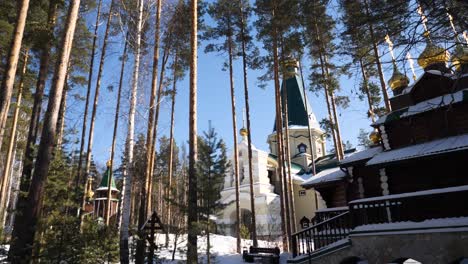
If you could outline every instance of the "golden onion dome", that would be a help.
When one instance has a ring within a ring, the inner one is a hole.
[[[91,199],[92,198],[94,197],[94,191],[90,190],[87,194],[87,198]]]
[[[243,127],[243,128],[240,129],[240,132],[241,136],[245,137],[249,134],[248,133],[247,129]]]
[[[373,144],[379,144],[381,138],[379,132],[377,131],[373,131],[373,132],[369,134],[369,138]]]
[[[394,64],[393,74],[392,76],[389,80],[388,83],[390,86],[392,90],[408,86],[409,82],[409,78],[405,75],[399,71],[395,63]]]
[[[430,33],[426,32],[424,34],[427,39],[425,48],[417,60],[419,65],[424,69],[428,66],[435,64],[442,63],[446,63],[449,59],[449,55],[447,51],[443,48],[432,43],[429,38],[429,34]]]
[[[457,43],[452,59],[452,63],[455,67],[457,71],[460,70],[462,65],[464,64],[468,64],[468,46],[461,43]]]
[[[296,75],[298,66],[298,61],[295,59],[290,57],[290,58],[285,59],[282,63],[282,69],[283,75],[285,79],[293,77]]]
[[[106,163],[107,167],[110,167],[111,165],[111,160],[108,160]]]

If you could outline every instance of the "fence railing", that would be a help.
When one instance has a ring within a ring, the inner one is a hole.
[[[468,216],[468,203],[464,202],[468,200],[468,188],[456,187],[401,194],[356,200],[349,203],[350,213],[353,227],[370,224],[391,223],[395,222],[410,221],[418,222],[431,219]]]
[[[316,224],[306,229],[292,235],[292,241],[293,257],[312,253],[312,252],[329,245],[342,239],[348,237],[351,226],[349,211],[346,211],[338,215],[332,217],[326,220]]]

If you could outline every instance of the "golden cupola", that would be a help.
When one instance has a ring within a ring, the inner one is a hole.
[[[393,66],[393,72],[392,76],[388,81],[388,83],[392,90],[394,94],[395,95],[396,95],[400,94],[402,90],[408,86],[409,82],[409,78],[398,70],[396,63],[394,61]]]
[[[429,32],[425,31],[424,35],[426,38],[426,47],[420,55],[417,61],[420,66],[425,70],[437,69],[440,70],[445,69],[445,64],[449,59],[449,55],[447,51],[443,48],[433,43],[432,42],[429,37]]]
[[[243,137],[247,137],[248,136],[248,132],[246,128],[242,127],[240,130],[240,135]]]
[[[297,73],[298,65],[298,61],[295,59],[291,57],[287,57],[282,63],[282,69],[283,77],[284,79],[288,79],[294,77]]]
[[[378,131],[375,130],[369,134],[369,138],[373,145],[375,145],[379,144],[379,143],[381,139],[380,135]]]
[[[463,68],[467,69],[464,71],[468,71],[468,67],[465,66],[468,65],[468,45],[458,42],[455,48],[455,50],[452,59],[452,65],[455,67],[456,71],[463,71]]]

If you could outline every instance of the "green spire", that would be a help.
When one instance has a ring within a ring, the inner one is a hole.
[[[106,172],[105,172],[103,177],[99,186],[99,188],[105,187],[106,189],[108,186],[110,176],[111,178],[111,173],[110,168],[111,167],[107,166]],[[111,188],[115,188],[116,190],[116,185],[113,177],[112,176]]]
[[[306,111],[305,96],[303,86],[301,78],[299,74],[295,74],[295,75],[283,80],[281,88],[282,103],[284,104],[285,93],[287,92],[288,117],[289,121],[288,127],[295,126],[303,126],[307,127],[309,121],[311,128],[321,129],[320,128],[309,104],[307,108],[309,110],[310,122]],[[276,117],[275,120],[273,131],[276,131]]]

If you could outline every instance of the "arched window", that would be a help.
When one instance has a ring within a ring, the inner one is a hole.
[[[300,153],[306,153],[307,151],[307,145],[306,145],[303,143],[302,143],[297,146],[299,154]]]

